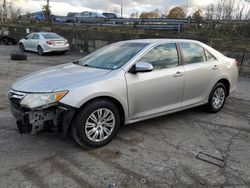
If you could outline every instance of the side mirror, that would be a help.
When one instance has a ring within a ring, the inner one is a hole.
[[[130,71],[130,72],[136,74],[134,73],[143,72],[151,72],[153,70],[153,66],[149,63],[145,62],[137,62]]]

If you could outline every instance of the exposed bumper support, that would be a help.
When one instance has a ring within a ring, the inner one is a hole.
[[[59,103],[57,106],[46,109],[40,110],[24,110],[20,108],[17,108],[12,105],[11,106],[11,111],[14,116],[17,120],[17,125],[20,133],[23,134],[27,133],[36,134],[40,133],[42,131],[50,130],[56,129],[63,133],[62,134],[63,139],[65,139],[67,135],[71,122],[75,114],[76,110],[75,108],[61,104]]]

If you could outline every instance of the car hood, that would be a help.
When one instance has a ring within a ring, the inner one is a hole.
[[[67,63],[69,64],[65,64],[53,67],[39,71],[36,72],[28,75],[18,80],[12,85],[12,89],[15,90],[25,92],[51,92],[61,87],[63,87],[77,82],[90,80],[95,78],[100,77],[110,72],[110,70],[99,69],[81,66],[80,65],[76,65],[72,63]]]

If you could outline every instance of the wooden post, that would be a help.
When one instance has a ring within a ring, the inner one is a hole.
[[[244,50],[242,56],[241,60],[240,65],[243,65],[245,57],[245,52]]]

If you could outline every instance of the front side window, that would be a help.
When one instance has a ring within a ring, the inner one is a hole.
[[[39,39],[39,35],[38,34],[34,34],[33,37],[33,39]]]
[[[84,66],[103,69],[114,70],[119,68],[125,64],[131,59],[139,52],[149,44],[146,43],[115,43],[117,44],[110,45],[103,48],[87,56],[80,60],[79,59],[79,64]]]
[[[83,17],[88,17],[89,13],[88,15],[88,12],[85,12],[83,13],[82,14]]]
[[[177,44],[172,43],[168,43],[166,44],[162,44],[155,47],[151,50],[138,61],[141,61],[146,62],[152,64],[154,68],[154,69],[158,69],[169,68],[178,66],[179,63],[177,50],[176,45]]]
[[[180,47],[183,55],[185,65],[186,64],[192,64],[196,63],[205,62],[206,60],[205,52],[204,51],[202,47],[197,44],[189,43],[180,43]]]
[[[32,39],[33,38],[33,34],[28,34],[30,35],[26,36],[26,39]]]

